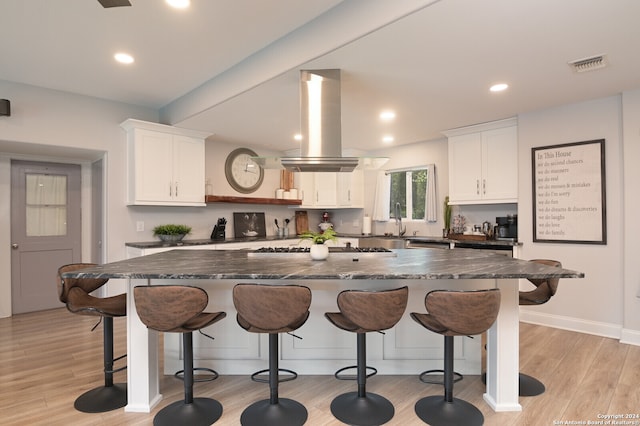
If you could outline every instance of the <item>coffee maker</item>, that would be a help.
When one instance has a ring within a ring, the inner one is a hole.
[[[494,234],[496,240],[511,241],[517,241],[517,215],[508,215],[504,217],[496,217],[496,228]]]

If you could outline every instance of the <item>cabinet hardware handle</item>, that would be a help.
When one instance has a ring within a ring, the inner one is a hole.
[[[178,197],[178,182],[176,182],[175,189],[175,196]]]
[[[173,188],[171,182],[169,184],[169,196],[172,197],[173,195]]]
[[[479,184],[480,186],[479,181],[479,179],[477,179],[476,182],[476,194],[479,195],[480,193]]]
[[[483,179],[483,195],[486,195],[486,179]]]

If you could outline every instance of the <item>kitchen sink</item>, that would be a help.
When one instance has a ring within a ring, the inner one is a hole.
[[[382,247],[388,249],[403,249],[407,248],[407,240],[403,238],[395,237],[390,237],[378,236],[380,237],[375,237],[359,238],[359,247]]]

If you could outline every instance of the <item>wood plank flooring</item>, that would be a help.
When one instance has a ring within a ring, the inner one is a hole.
[[[0,425],[151,425],[154,414],[165,405],[182,397],[183,383],[171,376],[163,376],[160,387],[165,399],[150,413],[126,413],[123,409],[101,414],[78,413],[72,406],[77,395],[102,383],[102,326],[90,332],[97,319],[71,314],[63,308],[0,319]],[[478,376],[467,376],[455,386],[454,395],[473,403],[484,413],[486,425],[523,425],[542,426],[562,424],[566,421],[599,421],[598,415],[640,414],[640,347],[620,344],[616,340],[522,323],[521,328],[521,371],[538,378],[546,384],[547,391],[539,397],[520,398],[523,412],[494,413],[482,399],[483,385]],[[355,389],[355,383],[335,380],[332,376],[300,376],[296,381],[283,383],[280,388],[280,398],[291,397],[303,403],[309,412],[308,425],[341,425],[332,417],[329,407],[330,401],[338,394]],[[195,395],[217,398],[223,405],[224,413],[217,425],[238,425],[241,411],[254,401],[268,397],[268,385],[254,383],[246,376],[222,376],[217,381],[195,384]],[[388,425],[422,425],[412,408],[419,397],[443,393],[440,386],[423,384],[414,376],[379,376],[369,379],[367,390],[384,395],[393,402],[397,413]],[[126,352],[125,319],[115,319],[115,356]],[[126,372],[116,373],[116,382],[126,382]]]

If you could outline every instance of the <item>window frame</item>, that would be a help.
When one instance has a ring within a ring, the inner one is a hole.
[[[428,173],[429,167],[426,165],[422,166],[408,168],[389,170],[386,173],[390,176],[389,197],[389,219],[395,219],[395,200],[392,189],[393,185],[393,174],[398,173],[405,173],[405,212],[401,219],[409,221],[419,221],[426,220],[427,206],[427,200],[425,195],[423,210],[424,208],[424,216],[421,218],[413,218],[413,172],[425,172],[427,180],[430,178]],[[425,182],[425,193],[426,191],[427,181]],[[411,217],[409,217],[409,213],[411,213]]]

